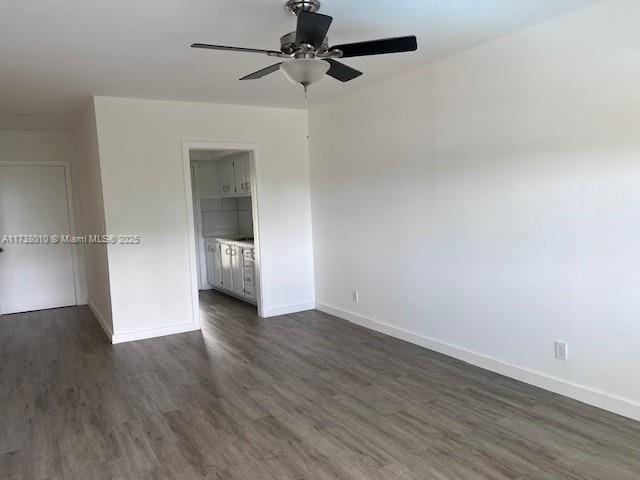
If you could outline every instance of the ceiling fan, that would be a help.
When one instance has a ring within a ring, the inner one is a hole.
[[[406,52],[418,50],[416,36],[408,36],[329,46],[327,34],[333,19],[329,16],[317,13],[320,7],[320,0],[287,0],[286,9],[297,17],[297,30],[280,37],[281,51],[195,43],[190,47],[205,49],[265,54],[269,56],[287,59],[240,78],[240,80],[255,80],[280,70],[291,81],[304,87],[305,91],[309,85],[318,81],[326,74],[342,82],[347,82],[358,77],[363,73],[336,60],[342,58]]]

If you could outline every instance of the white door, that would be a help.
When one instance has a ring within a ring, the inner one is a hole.
[[[4,314],[67,306],[76,304],[74,272],[71,245],[65,244],[33,244],[8,242],[10,236],[31,235],[67,235],[71,233],[64,166],[0,165],[0,246],[3,250],[0,254],[0,313]]]

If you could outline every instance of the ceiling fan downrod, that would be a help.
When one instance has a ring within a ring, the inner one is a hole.
[[[297,16],[300,12],[305,11],[313,13],[317,12],[320,8],[321,5],[319,0],[288,0],[285,7],[290,13]]]

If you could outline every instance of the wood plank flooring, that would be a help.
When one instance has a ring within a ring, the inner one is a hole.
[[[415,346],[361,328],[317,311],[261,320],[252,307],[220,294],[206,293],[201,296],[204,331],[120,345],[110,346],[86,306],[0,317],[0,479],[25,480],[91,479],[304,480],[351,479],[520,480],[588,479],[611,480],[640,478],[640,424],[465,364]]]

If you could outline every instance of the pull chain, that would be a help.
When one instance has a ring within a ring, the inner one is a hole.
[[[303,85],[304,90],[305,106],[307,117],[308,118],[309,111],[308,96],[308,85]],[[307,139],[309,143],[309,134],[307,134]]]

